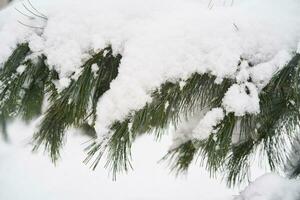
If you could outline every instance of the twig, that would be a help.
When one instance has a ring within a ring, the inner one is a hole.
[[[24,23],[18,20],[17,19],[18,23],[21,23],[19,24],[23,25],[30,28],[39,29],[43,30],[45,28],[43,27],[32,26]]]
[[[210,0],[208,6],[209,9],[210,7],[210,6],[213,0]]]
[[[47,19],[47,16],[37,10],[33,5],[30,0],[27,0],[32,9],[34,10],[39,14]]]
[[[236,31],[239,31],[239,28],[238,27],[234,22],[233,25],[234,26]]]
[[[15,9],[15,10],[24,16],[27,17],[32,20],[33,19],[35,18],[32,16],[30,16],[22,12],[16,8]]]
[[[49,20],[45,17],[43,16],[41,16],[33,12],[29,9],[28,8],[24,3],[22,3],[23,7],[29,12],[35,16],[41,18],[45,20]]]

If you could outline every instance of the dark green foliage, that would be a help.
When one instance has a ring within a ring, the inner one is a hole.
[[[104,145],[95,143],[89,146],[88,161],[94,154],[99,153],[94,162],[93,161],[94,168],[98,163],[105,149],[108,153],[108,161],[106,166],[113,170],[113,175],[120,171],[129,169],[130,163],[130,151],[131,145],[135,138],[140,134],[153,131],[158,138],[162,134],[171,123],[176,126],[181,119],[189,117],[194,113],[204,108],[212,108],[221,104],[221,99],[231,84],[230,80],[226,79],[220,84],[215,84],[215,77],[206,74],[202,75],[195,73],[189,79],[185,81],[185,85],[181,88],[179,84],[183,81],[172,82],[168,82],[163,85],[152,93],[152,102],[147,104],[141,109],[131,114],[122,122],[116,122],[112,125],[111,130],[112,135]]]
[[[2,116],[1,114],[0,119],[0,123],[2,124],[0,124],[2,136],[5,141],[8,141],[7,127],[5,126],[7,126],[6,121],[6,119],[3,114]]]
[[[299,130],[299,85],[300,55],[296,54],[290,62],[280,71],[276,74],[260,94],[260,104],[261,112],[257,115],[246,115],[242,117],[237,117],[230,113],[226,116],[222,122],[216,127],[217,133],[213,134],[207,139],[203,141],[189,141],[169,153],[167,157],[171,158],[172,165],[172,169],[180,171],[186,170],[194,158],[200,158],[202,165],[203,163],[212,174],[219,172],[225,177],[229,186],[233,186],[246,179],[249,173],[253,154],[259,149],[261,150],[259,154],[266,157],[271,169],[275,170],[286,162],[288,151],[287,146],[292,139],[291,137],[297,129]],[[232,137],[239,135],[239,143],[232,143]],[[295,171],[300,171],[300,165],[296,167]],[[190,148],[192,144],[195,148]],[[181,163],[184,159],[184,164]]]
[[[287,162],[285,166],[285,169],[290,178],[296,178],[300,173],[300,156],[299,158],[300,150],[300,142],[299,133],[296,133],[298,134],[291,139],[293,139],[292,146],[292,150],[289,154],[289,157]]]
[[[112,49],[109,47],[96,54],[82,66],[82,72],[77,80],[72,80],[70,86],[59,93],[56,89],[54,82],[59,79],[58,73],[54,70],[49,70],[45,63],[46,57],[42,55],[34,59],[25,59],[31,53],[27,43],[18,46],[1,69],[0,74],[0,109],[1,113],[0,117],[2,130],[4,138],[7,139],[6,126],[7,121],[16,117],[20,117],[28,121],[42,114],[42,105],[46,95],[51,105],[43,118],[40,129],[34,136],[35,144],[35,150],[45,141],[45,148],[50,151],[53,161],[57,160],[59,149],[62,146],[63,134],[69,126],[75,126],[80,128],[91,136],[95,136],[95,132],[93,126],[95,118],[96,104],[99,98],[109,87],[110,82],[117,76],[119,63],[121,58],[120,55],[112,56]],[[92,71],[91,66],[96,63],[99,68],[97,71]],[[22,65],[24,69],[18,72],[17,68]],[[88,124],[88,119],[91,124]]]
[[[6,125],[7,119],[11,117],[12,114],[16,112],[16,107],[18,103],[19,97],[20,87],[22,86],[20,82],[16,81],[16,70],[22,63],[29,52],[29,48],[27,44],[20,44],[4,64],[1,69],[0,72],[0,112],[1,128],[4,138],[7,139]]]
[[[0,108],[2,115],[1,119],[2,121],[2,127],[6,126],[6,121],[13,118],[20,116],[26,121],[28,121],[41,114],[42,105],[44,98],[44,92],[45,88],[49,83],[48,79],[49,71],[47,67],[44,62],[45,58],[42,56],[35,59],[35,61],[31,60],[24,60],[29,50],[28,46],[25,44],[19,46],[16,50],[14,54],[16,57],[14,62],[10,61],[10,63],[5,64],[0,74],[0,80],[2,84],[0,92]],[[23,71],[18,72],[17,69],[21,64],[24,68]],[[5,130],[3,127],[3,131],[5,134]]]
[[[274,168],[280,164],[286,159],[285,156],[287,155],[285,141],[279,138],[284,134],[288,137],[292,136],[299,126],[299,114],[300,109],[299,94],[300,80],[299,82],[300,70],[300,55],[296,54],[290,62],[278,73],[274,77],[264,89],[265,93],[262,93],[261,104],[262,111],[260,117],[261,122],[261,126],[258,130],[260,137],[258,140],[263,140],[265,149],[268,153],[268,158],[270,166]]]
[[[6,122],[11,119],[19,116],[26,121],[28,121],[41,114],[42,105],[44,98],[44,92],[46,86],[52,84],[48,77],[49,77],[49,72],[48,68],[45,64],[45,56],[40,56],[33,60],[29,59],[25,60],[26,57],[30,52],[29,48],[27,44],[23,44],[18,46],[12,55],[4,65],[0,72],[0,79],[1,83],[0,94],[0,104],[1,118],[2,132],[6,135]],[[24,69],[18,72],[17,69],[21,64]]]
[[[49,70],[47,66],[45,64],[45,57],[39,57],[37,61],[33,63],[32,61],[28,61],[25,63],[27,67],[26,67],[25,71],[20,75],[24,77],[24,82],[23,86],[26,84],[26,87],[23,87],[23,88],[24,92],[23,99],[22,97],[20,108],[20,114],[23,118],[24,120],[28,121],[40,115],[41,114],[42,106],[44,98],[44,93],[45,89],[47,86],[52,84],[51,80],[48,80],[49,74]]]
[[[117,76],[119,63],[121,56],[117,55],[115,58],[112,54],[112,49],[109,47],[92,56],[82,67],[82,71],[77,80],[72,80],[69,86],[59,93],[56,98],[52,101],[50,106],[46,112],[40,125],[39,131],[34,134],[34,141],[35,145],[34,150],[36,150],[41,144],[45,144],[45,149],[49,151],[53,161],[57,160],[59,156],[59,150],[62,145],[65,131],[71,126],[79,127],[83,124],[86,124],[89,117],[93,117],[92,125],[94,123],[96,106],[98,100],[105,91],[109,89],[110,82]],[[98,65],[99,69],[96,73],[91,69],[94,64]]]
[[[10,75],[15,72],[16,72],[17,67],[19,67],[22,62],[23,62],[25,58],[28,54],[30,50],[27,43],[23,44],[21,44],[17,46],[17,47],[10,57],[8,59],[1,70],[1,77],[3,77],[6,75]]]
[[[216,128],[218,130],[216,134],[211,134],[209,138],[205,141],[203,145],[200,146],[200,154],[202,158],[206,158],[206,165],[210,172],[217,172],[218,170],[222,165],[222,163],[228,154],[231,149],[231,140],[234,128],[237,120],[233,113],[230,113],[223,119],[222,123],[218,124]]]
[[[291,87],[286,89],[284,92],[286,99],[287,104],[284,108],[289,111],[285,115],[285,120],[283,120],[282,126],[285,132],[296,132],[291,136],[292,144],[292,150],[289,154],[288,162],[287,164],[290,168],[288,171],[290,177],[295,177],[300,175],[300,157],[299,153],[300,145],[299,141],[300,115],[300,101],[299,103],[300,97],[300,58],[300,54],[297,54],[291,61],[289,66],[284,71],[284,78],[280,79],[278,77],[278,84],[291,85]]]
[[[197,146],[202,142],[196,141],[191,141],[191,140],[187,142],[182,144],[174,149],[170,150],[168,154],[165,156],[164,156],[162,160],[169,160],[169,163],[172,171],[174,171],[178,174],[187,171],[196,154],[197,149],[199,149],[195,146]]]

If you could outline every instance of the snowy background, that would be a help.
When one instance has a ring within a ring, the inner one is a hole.
[[[203,200],[299,200],[300,196],[299,185],[300,187],[300,181],[286,179],[274,174],[263,174],[267,171],[259,168],[253,162],[253,168],[251,180],[252,183],[243,190],[245,186],[233,189],[228,189],[220,179],[211,179],[205,169],[201,168],[197,165],[193,165],[187,174],[177,177],[173,174],[171,174],[165,163],[157,163],[167,151],[169,146],[172,142],[171,137],[165,137],[161,142],[154,142],[152,137],[146,136],[138,139],[133,146],[133,162],[134,170],[126,174],[119,174],[117,181],[113,181],[107,170],[100,166],[94,171],[90,170],[88,166],[82,163],[85,156],[83,149],[88,138],[73,130],[68,133],[72,135],[69,139],[63,151],[61,160],[54,166],[48,157],[40,152],[35,154],[30,151],[32,147],[29,143],[33,129],[33,127],[20,122],[15,122],[9,127],[10,137],[10,142],[6,143],[0,140],[0,200],[80,200],[84,199],[91,200],[101,199],[112,200]],[[237,196],[240,190],[242,196]]]
[[[133,147],[133,162],[134,170],[126,174],[122,174],[118,176],[117,181],[113,181],[107,170],[100,166],[94,171],[90,170],[89,167],[82,163],[85,156],[83,149],[85,145],[83,143],[89,139],[76,134],[68,140],[60,161],[58,162],[56,167],[50,163],[49,158],[45,155],[31,153],[31,147],[28,143],[30,140],[33,128],[20,122],[16,122],[10,127],[10,131],[11,140],[9,144],[0,141],[0,200],[80,200],[84,199],[91,200],[101,199],[110,200],[185,200],[224,200],[231,199],[231,195],[237,192],[227,189],[224,184],[218,180],[210,179],[208,173],[194,164],[188,174],[180,176],[176,178],[174,174],[171,174],[165,163],[156,163],[163,157],[167,150],[172,140],[168,137],[164,138],[161,142],[154,142],[152,137],[143,137],[137,140]]]

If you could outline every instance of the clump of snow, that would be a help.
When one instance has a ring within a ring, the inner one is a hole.
[[[96,75],[98,70],[99,70],[99,66],[97,64],[93,64],[91,67],[91,70],[94,75]]]
[[[222,119],[223,119],[225,115],[223,109],[221,108],[213,108],[205,114],[196,127],[193,131],[194,137],[198,139],[205,139],[209,137],[211,133],[213,133],[215,126],[219,124]]]
[[[247,113],[257,113],[259,109],[255,87],[260,88],[257,82],[265,84],[267,79],[245,65],[238,66],[241,58],[254,65],[253,70],[261,63],[271,63],[268,78],[283,65],[281,60],[277,61],[276,57],[281,51],[290,54],[296,51],[300,36],[300,23],[299,12],[300,2],[296,0],[238,0],[234,1],[214,0],[126,0],[87,0],[83,2],[79,0],[31,0],[32,4],[42,13],[47,16],[47,20],[40,17],[33,16],[18,2],[0,12],[0,63],[4,63],[18,43],[27,41],[34,54],[45,54],[49,66],[57,70],[62,81],[58,81],[57,87],[61,89],[68,86],[73,75],[77,73],[84,62],[94,53],[111,44],[114,53],[122,53],[122,58],[118,77],[111,83],[111,87],[98,102],[96,128],[99,134],[106,134],[112,122],[123,119],[131,112],[141,108],[151,100],[150,92],[168,80],[184,80],[194,73],[209,73],[217,77],[216,81],[221,82],[223,78],[230,78],[235,79],[242,85],[231,88],[227,93],[226,98],[230,100],[240,96],[247,105],[242,107],[237,101],[229,102],[223,101],[226,112],[235,112],[237,116]],[[256,81],[253,85],[244,82],[249,76]],[[243,88],[246,84],[250,88],[250,95],[244,94]],[[35,19],[29,18],[17,12],[15,7]],[[230,97],[230,91],[234,95],[239,96]]]
[[[206,108],[202,110],[197,112],[193,115],[187,119],[184,118],[176,127],[176,130],[172,130],[173,136],[173,141],[171,146],[170,149],[171,150],[188,141],[195,139],[200,139],[200,140],[208,138],[210,134],[214,132],[214,129],[216,125],[218,125],[225,115],[224,110],[221,108],[214,108],[210,110]]]
[[[291,180],[287,179],[275,174],[270,173],[262,176],[257,179],[248,186],[245,190],[240,193],[240,196],[237,197],[233,200],[299,200],[300,196],[300,181],[291,179]]]
[[[195,121],[189,120],[185,120],[176,130],[176,132],[174,129],[173,135],[172,133],[173,137],[172,143],[169,148],[169,151],[171,151],[174,149],[175,149],[186,142],[191,141],[189,140],[193,139],[192,134],[193,128],[195,125]]]
[[[238,72],[236,76],[236,81],[239,83],[247,82],[250,77],[249,68],[249,63],[247,61],[243,60],[239,66]]]
[[[16,70],[18,74],[22,74],[25,70],[26,69],[26,65],[20,65]]]
[[[180,91],[181,90],[182,90],[186,84],[186,82],[182,80],[179,82]]]
[[[257,87],[261,89],[267,84],[274,74],[289,62],[292,56],[290,55],[292,54],[286,51],[280,51],[270,60],[266,62],[260,63],[249,69],[251,76],[253,82],[255,83]]]
[[[67,87],[68,87],[71,82],[71,80],[69,78],[63,77],[58,80],[53,81],[54,84],[58,91],[60,92]]]
[[[170,150],[177,148],[179,146],[184,143],[193,139],[194,139],[194,135],[193,131],[196,127],[199,122],[203,117],[207,111],[207,109],[205,109],[200,112],[195,113],[195,114],[187,119],[183,117],[183,118],[180,122],[176,127],[176,130],[171,130],[173,134],[173,139],[172,144],[169,149]]]
[[[256,86],[252,83],[246,82],[248,83],[240,84],[233,84],[228,90],[225,94],[224,98],[223,99],[222,104],[226,111],[227,112],[233,112],[237,116],[242,116],[246,114],[256,114],[260,112],[259,101],[258,92]]]

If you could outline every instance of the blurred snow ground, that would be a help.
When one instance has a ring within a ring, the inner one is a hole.
[[[101,199],[108,200],[195,200],[230,200],[236,192],[225,187],[225,182],[221,183],[220,180],[210,179],[208,174],[204,169],[194,165],[190,170],[188,174],[177,177],[171,173],[165,163],[157,163],[165,154],[171,142],[171,138],[165,137],[159,142],[155,142],[152,137],[146,136],[139,139],[133,144],[133,164],[134,170],[126,174],[121,174],[117,177],[117,181],[113,181],[108,171],[104,169],[100,164],[94,172],[88,166],[82,163],[85,156],[83,149],[88,138],[78,135],[70,136],[62,153],[62,157],[56,165],[51,164],[49,157],[40,153],[31,153],[32,146],[28,144],[32,134],[33,128],[20,122],[16,122],[9,127],[10,143],[4,143],[1,139],[0,146],[0,200],[97,200]]]

